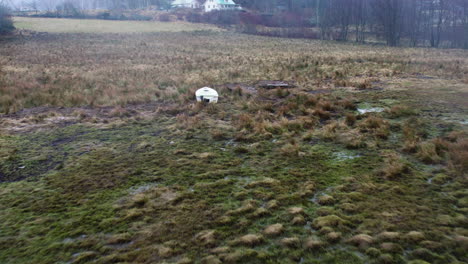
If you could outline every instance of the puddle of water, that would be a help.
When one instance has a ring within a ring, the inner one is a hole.
[[[338,153],[334,153],[335,159],[338,161],[342,161],[355,159],[360,157],[362,156],[358,154],[354,154],[346,152],[336,152]]]
[[[140,186],[131,187],[129,190],[130,194],[133,195],[134,195],[145,192],[151,189],[152,188],[157,186],[157,184],[153,183],[152,184],[148,184]]]
[[[360,113],[358,114],[373,113],[383,112],[386,109],[382,107],[377,107],[372,105],[368,103],[362,103],[358,105],[357,110]]]
[[[324,190],[325,191],[318,192],[311,198],[307,200],[317,205],[319,205],[318,202],[318,198],[324,195],[325,195],[332,190],[333,187],[329,187]]]
[[[400,101],[393,99],[382,99],[378,101],[381,102],[387,105],[393,105],[398,103]]]
[[[454,114],[452,115],[450,115],[441,117],[441,119],[448,122],[452,122],[457,123],[463,125],[468,125],[468,119],[465,118],[465,116]]]
[[[379,107],[373,107],[371,108],[358,108],[357,110],[360,114],[371,113],[377,113],[382,112],[386,109]]]

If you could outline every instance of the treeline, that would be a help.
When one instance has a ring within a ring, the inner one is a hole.
[[[22,2],[22,7],[28,10],[33,11],[43,11],[51,13],[56,11],[61,8],[66,7],[70,9],[72,8],[78,10],[95,10],[104,9],[108,10],[123,9],[129,10],[134,9],[144,9],[150,7],[156,7],[162,10],[167,10],[171,8],[172,0],[26,0]]]
[[[12,21],[10,11],[8,7],[2,4],[0,4],[0,35],[3,35],[11,32],[15,29]]]
[[[234,25],[243,32],[271,36],[314,38],[328,40],[366,42],[385,42],[391,46],[420,46],[462,48],[468,48],[468,0],[233,0],[244,8],[242,12],[235,12],[229,11],[204,13],[200,10],[174,10],[165,15],[157,15],[158,19],[174,16],[178,19],[183,19],[195,22],[212,23],[222,25]],[[141,15],[133,10],[151,9],[158,11],[171,9],[172,0],[30,0],[29,4],[32,9],[49,10],[45,15],[61,17],[80,17],[84,18],[89,16],[106,19],[135,19],[139,20],[154,19],[154,16]],[[89,12],[89,10],[109,10],[98,13]],[[122,10],[133,11],[124,15]],[[196,0],[201,3],[207,0]]]
[[[318,30],[314,36],[318,34],[321,39],[363,42],[373,40],[383,40],[390,46],[406,45],[415,46],[447,47],[468,48],[468,0],[236,0],[236,2],[254,12],[248,17],[244,16],[244,23],[261,25],[268,27],[295,28],[291,31],[300,32],[299,28],[309,28],[314,27]],[[303,29],[304,34],[311,34],[310,30]],[[288,34],[288,30],[281,29],[281,32]],[[251,25],[248,30],[253,30]],[[262,29],[267,31],[272,29]]]

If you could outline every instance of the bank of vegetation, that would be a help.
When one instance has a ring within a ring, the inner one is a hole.
[[[43,11],[39,12],[38,4],[31,3],[29,9],[33,12],[23,13],[35,16],[70,18],[91,18],[121,20],[153,20],[166,21],[183,20],[200,23],[210,23],[234,28],[241,32],[260,35],[281,37],[322,39],[327,40],[384,43],[391,46],[413,46],[455,48],[468,48],[468,2],[463,0],[417,0],[413,1],[395,0],[315,0],[311,1],[299,0],[256,0],[248,1],[238,0],[234,1],[242,7],[243,11],[214,11],[206,13],[201,9],[177,9],[171,8],[172,1],[93,1],[76,1],[68,0],[55,6],[50,5],[41,7]],[[200,0],[200,5],[206,1]]]

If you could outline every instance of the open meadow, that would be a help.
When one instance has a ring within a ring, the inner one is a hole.
[[[0,40],[0,263],[407,263],[468,263],[468,51],[454,49],[392,48],[383,46],[242,35],[205,25],[181,23],[103,21],[97,29],[93,21],[14,18],[22,33]],[[219,104],[195,103],[194,91],[203,86],[214,87],[220,94]],[[295,85],[290,88],[265,89],[258,84],[265,80],[282,80]]]

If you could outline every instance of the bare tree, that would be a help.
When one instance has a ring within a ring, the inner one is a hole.
[[[402,31],[403,0],[374,0],[373,5],[373,9],[377,22],[381,27],[382,32],[383,30],[383,35],[386,40],[387,44],[391,46],[395,46],[399,45]]]

